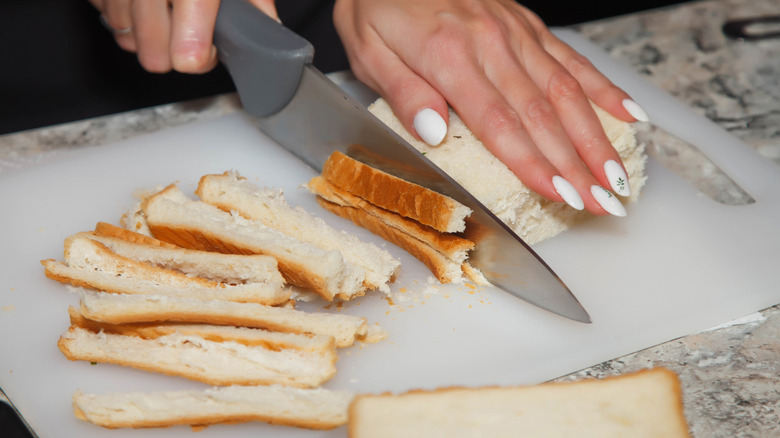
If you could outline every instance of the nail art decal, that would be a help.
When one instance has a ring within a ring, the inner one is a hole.
[[[556,175],[552,179],[553,184],[555,189],[568,205],[577,210],[583,210],[584,206],[584,202],[573,186],[567,180],[560,176]]]
[[[627,213],[624,207],[618,198],[609,191],[598,185],[593,185],[591,188],[591,193],[597,202],[609,213],[615,216],[621,217],[625,217]]]
[[[434,110],[430,108],[424,108],[417,113],[414,119],[414,127],[417,133],[424,142],[431,146],[436,146],[442,142],[447,132],[447,125],[443,118]]]
[[[628,196],[631,194],[631,190],[628,178],[622,166],[617,162],[613,160],[609,160],[604,165],[604,170],[611,187],[615,193],[621,196]]]
[[[622,102],[624,108],[636,119],[643,122],[648,122],[649,118],[646,112],[639,104],[634,101],[630,99],[624,99]]]

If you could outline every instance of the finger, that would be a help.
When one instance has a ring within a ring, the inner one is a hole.
[[[359,78],[385,98],[405,128],[417,138],[432,146],[439,145],[446,135],[449,116],[447,101],[430,84],[413,71],[393,52],[375,36],[369,36],[368,49],[362,51],[359,58],[352,57],[353,70]]]
[[[559,172],[539,149],[524,126],[521,116],[477,66],[473,59],[453,59],[447,66],[448,71],[458,71],[457,75],[442,75],[438,77],[435,84],[464,122],[492,153],[510,169],[528,188],[549,199],[560,202],[565,201],[576,208],[576,191],[564,190],[566,197],[557,191],[556,184],[560,187],[569,186],[554,183],[554,176],[560,176]]]
[[[275,0],[249,0],[252,4],[263,12],[270,17],[278,21],[279,21],[278,13],[275,4]]]
[[[102,4],[103,17],[110,28],[118,45],[123,49],[130,52],[135,52],[137,48],[133,33],[130,0],[104,0]]]
[[[171,64],[174,70],[185,73],[204,73],[215,67],[217,62],[216,49],[212,43],[213,34],[219,5],[219,0],[176,0],[173,4],[172,13],[171,43],[170,48]]]
[[[142,0],[133,2],[131,6],[131,11],[133,19],[133,27],[137,48],[137,53],[140,64],[148,71],[158,73],[164,73],[171,70],[170,47],[170,39],[171,21],[170,12],[167,0]]]
[[[600,185],[610,188],[621,196],[629,196],[630,187],[622,161],[607,137],[602,126],[578,80],[572,75],[539,45],[529,45],[523,52],[524,62],[535,67],[528,74],[544,93],[547,99],[555,109],[555,113],[560,120],[567,136],[581,160]],[[598,204],[598,199],[587,195],[595,182],[586,173],[585,169],[578,166],[569,158],[563,163],[554,162],[564,173],[564,177],[570,179],[580,193],[585,194],[586,206],[589,199]]]
[[[603,74],[584,56],[559,39],[546,28],[540,28],[538,32],[542,43],[545,48],[581,85],[585,93],[594,103],[614,116],[626,122],[648,121],[648,115],[641,106],[632,99],[630,95],[612,82]]]

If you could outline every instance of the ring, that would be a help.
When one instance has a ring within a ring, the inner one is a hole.
[[[114,35],[122,35],[129,34],[132,30],[132,26],[124,27],[126,28],[117,29],[111,26],[108,22],[104,15],[100,14],[100,21],[103,26]]]

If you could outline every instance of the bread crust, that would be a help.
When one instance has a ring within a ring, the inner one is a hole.
[[[459,232],[465,229],[464,219],[468,214],[457,215],[462,205],[450,198],[362,163],[336,151],[328,159],[323,165],[322,176],[337,187],[362,198],[375,205],[412,219],[442,232]]]
[[[415,237],[389,225],[380,219],[358,208],[339,205],[318,196],[317,201],[319,205],[335,214],[347,219],[405,250],[425,264],[434,276],[442,283],[448,283],[459,282],[461,278],[461,265],[454,262],[429,245]]]

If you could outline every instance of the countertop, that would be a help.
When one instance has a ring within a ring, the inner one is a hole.
[[[727,20],[780,14],[780,0],[711,0],[690,3],[582,24],[574,27],[615,57],[628,64],[654,84],[665,90],[728,130],[767,158],[780,165],[780,38],[757,41],[727,39],[720,28]],[[654,366],[666,366],[680,375],[684,394],[685,412],[693,435],[699,437],[780,437],[780,307],[776,306],[717,327],[600,364],[559,379],[564,380],[615,375]],[[0,172],[25,167],[60,151],[116,142],[143,133],[216,117],[236,111],[241,106],[233,93],[210,98],[172,104],[56,126],[0,136]],[[684,145],[663,139],[649,126],[639,126],[641,140],[647,143],[649,153],[697,182],[703,192],[724,203],[749,202],[749,196],[736,187],[711,164]]]

